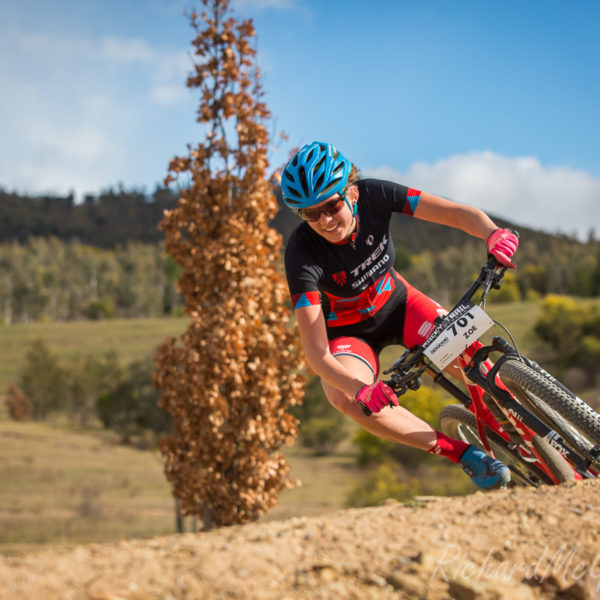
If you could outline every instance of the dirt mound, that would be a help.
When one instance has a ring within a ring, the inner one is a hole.
[[[87,546],[0,559],[0,599],[92,599],[96,600],[203,599],[343,599],[415,598],[500,599],[568,598],[583,599],[600,598],[600,481],[587,481],[555,487],[478,492],[465,498],[422,498],[412,507],[389,501],[382,507],[342,511],[318,518],[301,518],[220,529],[212,532]]]

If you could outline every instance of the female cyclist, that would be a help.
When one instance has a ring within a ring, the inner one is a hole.
[[[388,344],[401,344],[409,348],[424,342],[434,327],[433,322],[437,316],[446,312],[443,307],[416,289],[394,270],[394,247],[389,231],[390,214],[396,212],[460,229],[487,242],[487,248],[502,264],[514,268],[511,258],[519,243],[512,231],[499,228],[481,210],[387,181],[359,178],[358,169],[330,143],[314,142],[303,147],[283,168],[281,183],[284,202],[305,220],[291,235],[285,251],[286,274],[303,346],[308,363],[321,378],[324,391],[331,404],[377,436],[443,456],[460,465],[479,488],[488,489],[505,485],[510,479],[509,469],[474,446],[449,437],[398,405],[398,399],[392,390],[377,378],[379,370],[378,353]],[[363,414],[362,407],[368,407],[373,414],[368,417]],[[453,375],[458,372],[453,365],[446,369]]]

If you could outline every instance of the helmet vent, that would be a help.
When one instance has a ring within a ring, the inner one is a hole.
[[[315,184],[315,189],[317,189],[318,190],[321,186],[323,182],[324,178],[324,173],[322,173],[318,178]]]
[[[339,182],[337,181],[332,181],[323,191],[323,193],[326,193],[333,189],[337,186]]]
[[[305,196],[310,196],[310,194],[306,177],[306,172],[304,166],[300,166],[298,171],[299,173],[299,179],[303,189]]]

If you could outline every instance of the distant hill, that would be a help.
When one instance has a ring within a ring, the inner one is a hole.
[[[159,188],[150,196],[136,190],[108,189],[95,196],[87,195],[82,203],[75,203],[73,195],[61,196],[29,196],[8,192],[0,188],[0,241],[26,242],[31,236],[48,237],[53,236],[64,241],[72,240],[98,247],[111,248],[129,241],[157,242],[163,239],[163,233],[157,227],[165,210],[176,208],[178,196],[171,190]],[[420,252],[426,249],[436,252],[451,246],[461,246],[469,240],[469,236],[458,230],[421,221],[400,215],[395,215],[391,227],[394,241],[412,253]],[[272,224],[286,240],[300,221],[296,215],[285,207],[278,193],[280,209]],[[535,241],[536,245],[556,236],[513,225],[502,219],[493,217],[499,225],[516,227],[529,240]],[[575,244],[579,244],[576,240],[564,237]]]
[[[108,190],[75,204],[73,196],[24,196],[0,190],[0,263],[3,267],[5,285],[0,288],[0,321],[9,322],[36,320],[45,315],[56,320],[80,318],[97,310],[123,317],[168,314],[179,307],[181,301],[174,291],[179,272],[176,263],[165,258],[161,245],[165,235],[157,228],[164,212],[177,206],[178,195],[167,189],[158,188],[149,196],[140,191]],[[449,305],[462,293],[486,260],[486,244],[458,230],[395,214],[390,228],[396,247],[395,268],[415,286],[440,302]],[[549,234],[513,224],[491,215],[499,225],[516,227],[522,235],[516,260],[519,268],[510,274],[503,289],[504,301],[529,300],[551,293],[588,297],[600,295],[600,243],[592,239],[585,243],[568,236]],[[272,223],[286,240],[301,220],[284,206],[279,195],[279,210]],[[104,252],[87,252],[81,246],[91,246]],[[155,279],[162,282],[162,287],[151,284]],[[15,249],[11,243],[19,243],[23,248]],[[68,297],[78,298],[77,302],[67,302]],[[32,279],[31,272],[44,274]],[[146,264],[155,265],[151,273]],[[85,275],[91,267],[93,275]]]
[[[74,240],[97,247],[111,248],[129,241],[158,242],[165,236],[157,228],[164,211],[175,207],[178,199],[171,191],[159,188],[150,197],[137,190],[127,191],[122,189],[105,191],[96,196],[87,195],[81,203],[75,203],[73,195],[61,196],[26,196],[8,192],[0,188],[0,240],[5,241],[26,242],[31,236],[46,237],[55,237],[63,241]]]

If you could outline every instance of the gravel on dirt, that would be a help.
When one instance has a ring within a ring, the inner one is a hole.
[[[138,600],[223,599],[282,600],[328,599],[382,599],[533,600],[537,598],[592,600],[600,597],[600,480],[588,480],[560,486],[478,492],[466,497],[421,497],[410,506],[390,501],[379,507],[347,510],[318,517],[256,523],[194,534],[184,534],[146,540],[130,540],[0,558],[0,600],[41,600]]]

